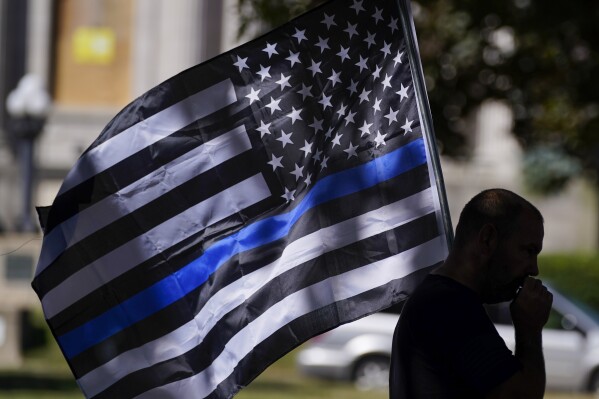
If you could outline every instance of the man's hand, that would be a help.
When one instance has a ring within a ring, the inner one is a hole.
[[[539,332],[547,322],[551,308],[553,297],[540,280],[528,276],[524,281],[524,283],[517,296],[511,303],[510,308],[513,322],[515,329],[521,333],[529,333]]]
[[[539,279],[527,277],[516,298],[512,301],[510,308],[516,336],[516,356],[522,364],[522,369],[505,382],[485,397],[488,399],[543,398],[546,382],[542,345],[542,329],[548,319],[551,308],[553,297]]]

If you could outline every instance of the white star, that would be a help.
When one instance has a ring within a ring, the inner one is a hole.
[[[374,79],[379,79],[380,77],[380,73],[382,69],[382,67],[378,65],[376,65],[376,69],[375,70],[372,74],[372,75]]]
[[[387,74],[385,74],[386,76],[382,83],[381,83],[383,86],[383,90],[384,90],[388,87],[392,87],[392,84],[391,86],[390,81],[392,77]]]
[[[312,174],[310,173],[308,173],[306,177],[304,183],[305,181],[306,186],[308,186],[312,184]]]
[[[331,148],[334,148],[336,144],[337,145],[340,145],[340,140],[343,134],[337,133],[336,134],[332,141],[331,140],[332,146]]]
[[[387,134],[381,134],[380,131],[377,131],[377,134],[375,138],[375,147],[383,146],[386,145],[385,138]]]
[[[350,142],[348,147],[349,148],[342,150],[348,154],[348,158],[349,160],[352,156],[356,156],[357,158],[357,154],[356,150],[358,147],[358,145],[354,146],[353,143]]]
[[[376,114],[376,111],[381,111],[380,105],[382,100],[382,99],[375,98],[375,102],[373,106],[374,114]]]
[[[350,123],[355,123],[354,118],[357,112],[349,112],[345,119],[345,126],[346,126]]]
[[[319,42],[314,46],[320,47],[321,51],[321,53],[323,53],[325,49],[330,49],[330,47],[328,45],[328,40],[330,39],[326,38],[324,39],[319,36]]]
[[[255,101],[259,101],[259,99],[258,95],[260,91],[260,89],[256,90],[255,91],[253,87],[250,88],[251,92],[244,97],[248,98],[250,100],[250,104],[251,104]]]
[[[320,167],[321,169],[321,171],[328,167],[327,163],[329,159],[329,157],[327,156],[325,156],[321,163]]]
[[[348,33],[349,35],[349,37],[350,41],[353,36],[358,34],[357,29],[357,24],[353,24],[353,25],[348,22],[348,26],[344,31]]]
[[[383,47],[380,51],[384,53],[386,57],[391,54],[391,48],[390,50],[391,44],[386,44],[388,43],[384,42],[384,46]]]
[[[320,22],[327,25],[327,29],[331,29],[330,28],[332,25],[337,26],[337,25],[334,21],[334,16],[336,15],[328,16],[325,12],[324,16],[324,20]]]
[[[407,100],[408,96],[407,91],[409,87],[409,85],[406,87],[402,86],[404,85],[402,83],[401,86],[400,90],[395,93],[401,96],[400,101],[401,102],[405,97]]]
[[[285,199],[289,202],[295,200],[295,194],[296,190],[288,190],[286,186],[285,189],[285,194],[281,195],[281,197]]]
[[[347,106],[342,103],[339,109],[336,113],[340,115],[340,116],[344,116],[345,115]]]
[[[299,53],[300,52],[296,53],[290,51],[289,53],[290,55],[285,59],[291,62],[291,67],[292,67],[297,63],[301,64],[301,62],[299,59]]]
[[[265,81],[263,80],[267,77],[271,77],[270,72],[269,74],[270,66],[266,67],[260,65],[261,68],[259,72],[256,73],[261,76],[261,81]]]
[[[281,110],[281,109],[278,104],[282,100],[280,99],[274,100],[274,99],[271,95],[271,101],[266,107],[270,108],[271,115],[272,114],[273,114],[275,110]]]
[[[283,168],[283,166],[281,162],[281,160],[283,157],[284,156],[278,157],[276,157],[273,153],[272,155],[272,159],[267,163],[270,164],[272,167],[274,172],[278,167]]]
[[[408,121],[407,117],[405,124],[400,128],[404,129],[404,134],[407,134],[408,132],[412,132],[411,124],[413,123],[413,119],[412,121]]]
[[[271,44],[267,42],[267,46],[261,51],[268,53],[269,60],[273,54],[278,54],[278,53],[275,48],[276,48],[276,42],[275,44]]]
[[[293,143],[290,137],[294,133],[290,132],[291,133],[287,134],[282,130],[281,131],[281,137],[276,139],[282,143],[283,148],[288,144],[293,144]]]
[[[391,106],[389,112],[389,113],[384,116],[384,117],[388,119],[388,123],[389,125],[393,122],[397,122],[397,114],[399,111],[400,110],[394,111]]]
[[[337,72],[333,69],[332,68],[332,73],[330,77],[327,78],[327,79],[332,81],[333,83],[333,88],[337,83],[341,82],[340,77],[340,73],[342,72]]]
[[[269,130],[271,123],[266,124],[262,121],[261,120],[261,125],[258,129],[257,127],[257,131],[261,132],[261,138],[266,134],[271,134],[270,130]]]
[[[291,118],[292,121],[291,122],[292,126],[294,124],[296,120],[303,120],[300,114],[302,110],[296,110],[293,106],[292,109],[291,113],[287,114],[287,117]]]
[[[308,86],[302,83],[302,89],[298,91],[302,96],[302,100],[306,100],[304,99],[308,96],[313,97],[311,90],[313,86],[312,85]]]
[[[332,135],[332,133],[336,130],[332,127],[330,127],[325,135],[325,139],[330,139]]]
[[[316,152],[313,158],[316,161],[320,161],[321,159],[322,154],[323,152],[317,148]]]
[[[299,150],[304,151],[304,156],[307,157],[312,151],[312,144],[305,140],[305,145]]]
[[[359,82],[354,82],[352,78],[351,81],[349,88],[348,86],[348,90],[350,91],[350,95],[351,94],[357,93],[357,86]]]
[[[289,82],[290,76],[285,76],[282,72],[281,75],[281,79],[275,82],[281,86],[281,90],[285,90],[284,89],[286,86],[291,87],[290,83]]]
[[[391,21],[389,25],[388,25],[391,29],[392,33],[394,33],[394,31],[398,29],[398,28],[397,24],[398,20],[397,18],[391,18]]]
[[[363,1],[361,0],[354,0],[354,2],[352,6],[349,7],[353,9],[356,11],[356,14],[359,14],[360,11],[365,11],[365,10],[362,6]]]
[[[363,69],[367,69],[368,67],[366,63],[367,59],[366,59],[361,56],[360,57],[360,61],[354,65],[361,67],[360,68],[360,73],[361,73]]]
[[[296,27],[296,33],[292,35],[293,37],[297,39],[298,43],[299,44],[300,44],[302,40],[307,40],[306,36],[305,35],[305,29],[300,31]]]
[[[323,129],[323,119],[320,120],[316,118],[313,118],[313,123],[308,126],[311,127],[315,130],[315,133],[317,133],[321,130]]]
[[[372,16],[375,20],[375,25],[379,23],[379,21],[383,20],[382,14],[383,10],[381,9],[379,10],[376,6],[375,8],[375,12]]]
[[[322,97],[322,99],[318,101],[322,106],[323,104],[323,108],[325,111],[327,107],[332,107],[332,105],[331,101],[332,95],[330,96],[326,96],[323,92]]]
[[[359,97],[360,99],[360,104],[365,101],[368,102],[369,102],[369,100],[368,96],[371,92],[372,91],[368,91],[364,88],[362,91],[362,92]]]
[[[347,48],[342,47],[344,46],[340,46],[340,52],[336,54],[341,57],[341,62],[342,64],[345,60],[350,58],[348,54],[348,53],[350,49],[349,47]]]
[[[296,163],[295,170],[290,173],[296,176],[296,181],[303,177],[303,170],[304,166],[300,167],[298,163],[297,165]]]
[[[395,67],[399,62],[401,64],[402,62],[401,57],[402,57],[404,53],[402,52],[398,52],[398,53],[394,59],[393,58],[394,64]]]
[[[247,61],[248,57],[244,58],[243,59],[238,56],[237,57],[237,62],[234,63],[234,65],[238,67],[240,73],[245,68],[249,68],[247,64]]]
[[[312,65],[311,66],[307,68],[307,69],[311,70],[314,77],[317,73],[321,73],[321,69],[320,68],[321,62],[316,63],[313,59],[312,61]]]
[[[358,129],[362,132],[361,137],[368,135],[370,135],[370,128],[373,124],[372,123],[368,124],[367,123],[365,120],[364,123],[362,127]]]
[[[368,50],[372,45],[376,44],[375,39],[376,32],[375,34],[370,34],[370,32],[367,32],[367,37],[368,38],[364,39],[364,42],[368,43]]]

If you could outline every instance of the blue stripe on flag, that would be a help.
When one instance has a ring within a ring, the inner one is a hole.
[[[422,139],[418,139],[398,149],[365,164],[333,174],[317,182],[298,206],[289,212],[261,220],[216,243],[205,251],[201,256],[173,274],[158,282],[85,324],[59,337],[58,341],[64,353],[69,359],[100,342],[175,302],[203,284],[215,270],[232,257],[240,253],[269,243],[286,236],[293,225],[303,214],[312,208],[328,201],[348,195],[378,184],[426,163],[424,143]]]

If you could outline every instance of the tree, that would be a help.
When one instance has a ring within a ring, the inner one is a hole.
[[[412,5],[435,130],[443,154],[455,157],[467,156],[469,152],[466,120],[486,99],[504,100],[513,111],[514,119],[513,131],[527,152],[525,176],[532,187],[545,192],[559,190],[569,178],[583,172],[599,184],[599,2],[592,0],[570,0],[565,3],[536,0],[420,0]],[[265,28],[280,24],[319,2],[314,0],[238,0],[244,19],[241,30],[258,21]]]

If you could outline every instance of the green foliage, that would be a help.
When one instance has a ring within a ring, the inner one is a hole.
[[[323,2],[323,0],[279,0],[275,1],[271,0],[238,0],[238,9],[240,16],[240,26],[238,30],[238,35],[241,36],[246,33],[250,27],[256,28],[261,33],[283,24],[303,12]]]
[[[525,155],[523,172],[525,183],[529,188],[536,192],[550,194],[559,192],[571,178],[577,176],[580,172],[580,164],[577,159],[563,152],[560,148],[553,146],[538,146],[530,151]]]
[[[528,149],[538,143],[553,143],[581,159],[585,167],[592,169],[596,167],[595,155],[599,148],[599,136],[595,133],[599,125],[599,77],[599,26],[596,22],[599,17],[599,3],[591,0],[573,0],[567,3],[532,0],[491,1],[421,0],[413,7],[437,133],[442,141],[456,144],[455,136],[465,133],[463,119],[484,100],[491,98],[504,100],[511,106],[515,116],[514,131]],[[446,146],[446,153],[462,154],[466,148],[455,145]]]
[[[563,293],[589,305],[594,309],[599,311],[599,276],[599,255],[595,254],[561,254],[557,255],[543,255],[539,260],[540,277],[547,280]]]

